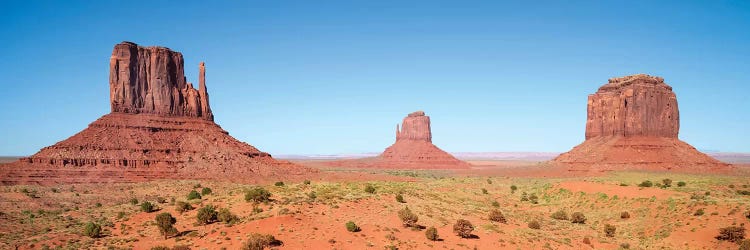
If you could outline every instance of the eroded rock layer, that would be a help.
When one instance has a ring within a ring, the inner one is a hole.
[[[435,146],[432,142],[432,137],[430,123],[430,118],[422,111],[410,113],[405,119],[404,117],[400,130],[397,125],[396,136],[396,142],[385,150],[379,157],[379,166],[385,168],[408,168],[431,169],[460,168],[469,168],[469,164],[459,160],[453,156]]]
[[[595,93],[589,96],[585,141],[571,150],[555,158],[553,162],[567,165],[574,170],[606,170],[629,169],[699,171],[706,170],[725,170],[730,166],[700,152],[688,144],[678,139],[679,127],[679,114],[676,97],[669,85],[660,77],[640,74],[612,79]]]
[[[85,129],[67,139],[42,149],[36,154],[18,161],[0,166],[0,182],[6,184],[35,183],[129,182],[156,179],[216,179],[243,182],[261,179],[288,179],[316,171],[285,161],[280,161],[246,143],[236,140],[213,121],[213,116],[208,105],[208,96],[205,84],[205,67],[201,62],[199,80],[201,85],[197,91],[189,84],[185,85],[182,69],[182,55],[160,47],[143,48],[131,43],[124,42],[115,46],[110,77],[112,113],[103,116],[92,123]]]

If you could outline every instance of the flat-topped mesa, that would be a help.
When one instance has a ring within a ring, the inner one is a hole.
[[[205,64],[201,63],[199,69],[199,89],[195,89],[191,83],[186,82],[184,74],[184,62],[182,54],[165,47],[143,47],[131,42],[123,42],[114,46],[110,62],[110,89],[111,111],[123,113],[143,113],[174,116],[198,117],[203,119],[213,121],[213,116],[209,104],[205,81]]]
[[[407,115],[403,120],[400,130],[397,124],[396,131],[396,141],[406,140],[421,141],[432,142],[432,138],[430,124],[430,118],[422,111],[417,111]]]
[[[595,93],[588,96],[588,110],[586,128],[586,139],[597,137],[618,136],[647,136],[677,138],[679,130],[679,112],[676,97],[670,86],[664,83],[664,78],[641,74],[616,78],[612,78]]]

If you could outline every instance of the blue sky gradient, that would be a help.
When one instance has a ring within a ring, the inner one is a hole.
[[[108,66],[113,45],[125,40],[144,45],[161,45],[183,53],[188,81],[197,82],[198,62],[206,61],[208,87],[217,123],[235,137],[272,154],[323,154],[379,152],[393,142],[395,125],[409,112],[422,109],[431,116],[435,144],[449,152],[523,151],[566,151],[584,140],[587,96],[612,77],[641,73],[662,76],[676,91],[681,115],[680,138],[700,149],[750,153],[750,102],[750,1],[536,1],[532,4],[497,1],[237,1],[210,5],[205,1],[1,1],[0,6],[0,77],[0,155],[29,155],[70,136],[109,111]]]

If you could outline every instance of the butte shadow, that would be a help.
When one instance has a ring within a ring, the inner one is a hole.
[[[669,85],[665,83],[663,78],[642,74],[609,79],[608,83],[600,87],[597,92],[588,96],[585,141],[571,150],[556,157],[550,163],[557,166],[562,166],[572,171],[597,171],[620,170],[665,170],[685,172],[726,171],[732,167],[700,152],[690,145],[678,139],[679,129],[679,113],[676,96]]]
[[[185,78],[182,54],[163,47],[142,47],[130,42],[123,42],[114,46],[110,62],[110,87],[111,113],[103,116],[92,123],[85,129],[67,139],[42,149],[37,153],[13,163],[0,165],[0,181],[5,184],[42,183],[136,182],[157,179],[210,179],[242,182],[263,179],[283,179],[315,172],[315,170],[285,161],[280,161],[250,145],[234,138],[213,121],[214,117],[209,104],[209,98],[205,81],[205,63],[199,63],[199,86],[197,90]]]

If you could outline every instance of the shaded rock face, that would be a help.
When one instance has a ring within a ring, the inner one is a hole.
[[[430,117],[425,115],[424,111],[418,111],[409,114],[404,118],[400,130],[397,124],[396,135],[396,142],[385,150],[379,157],[379,162],[373,166],[384,168],[408,168],[431,169],[468,168],[469,164],[459,160],[432,144],[432,137],[430,123]]]
[[[9,164],[0,165],[0,182],[6,184],[39,183],[129,182],[156,179],[217,179],[241,182],[252,182],[261,179],[290,179],[316,171],[285,161],[280,161],[250,145],[235,139],[213,121],[213,116],[209,107],[207,90],[205,86],[205,65],[200,63],[199,90],[195,89],[184,81],[181,54],[162,47],[141,47],[129,42],[124,42],[115,46],[112,59],[110,77],[112,113],[103,116],[89,125],[86,129],[31,156]]]
[[[198,117],[208,120],[214,120],[210,109],[205,81],[205,63],[200,63],[199,88],[195,89],[192,84],[187,82],[184,73],[183,55],[164,47],[142,47],[130,42],[123,42],[116,45],[110,59],[110,96],[112,112],[133,113],[140,113],[181,116]]]
[[[596,92],[588,97],[588,116],[586,126],[585,141],[571,150],[555,158],[553,162],[568,165],[571,169],[584,171],[595,170],[639,169],[648,170],[706,171],[725,170],[730,166],[700,152],[688,144],[678,139],[679,127],[679,113],[676,97],[669,85],[665,84],[663,78],[642,74],[611,79]]]
[[[648,136],[677,138],[679,130],[679,114],[676,97],[669,85],[665,84],[663,78],[641,74],[609,79],[609,83],[599,88],[597,92],[588,96],[588,111],[586,127],[586,139],[602,136]]]
[[[421,141],[432,142],[432,138],[430,124],[430,118],[422,111],[418,111],[411,113],[406,117],[403,120],[401,128],[397,125],[396,130],[396,141],[406,140]]]

